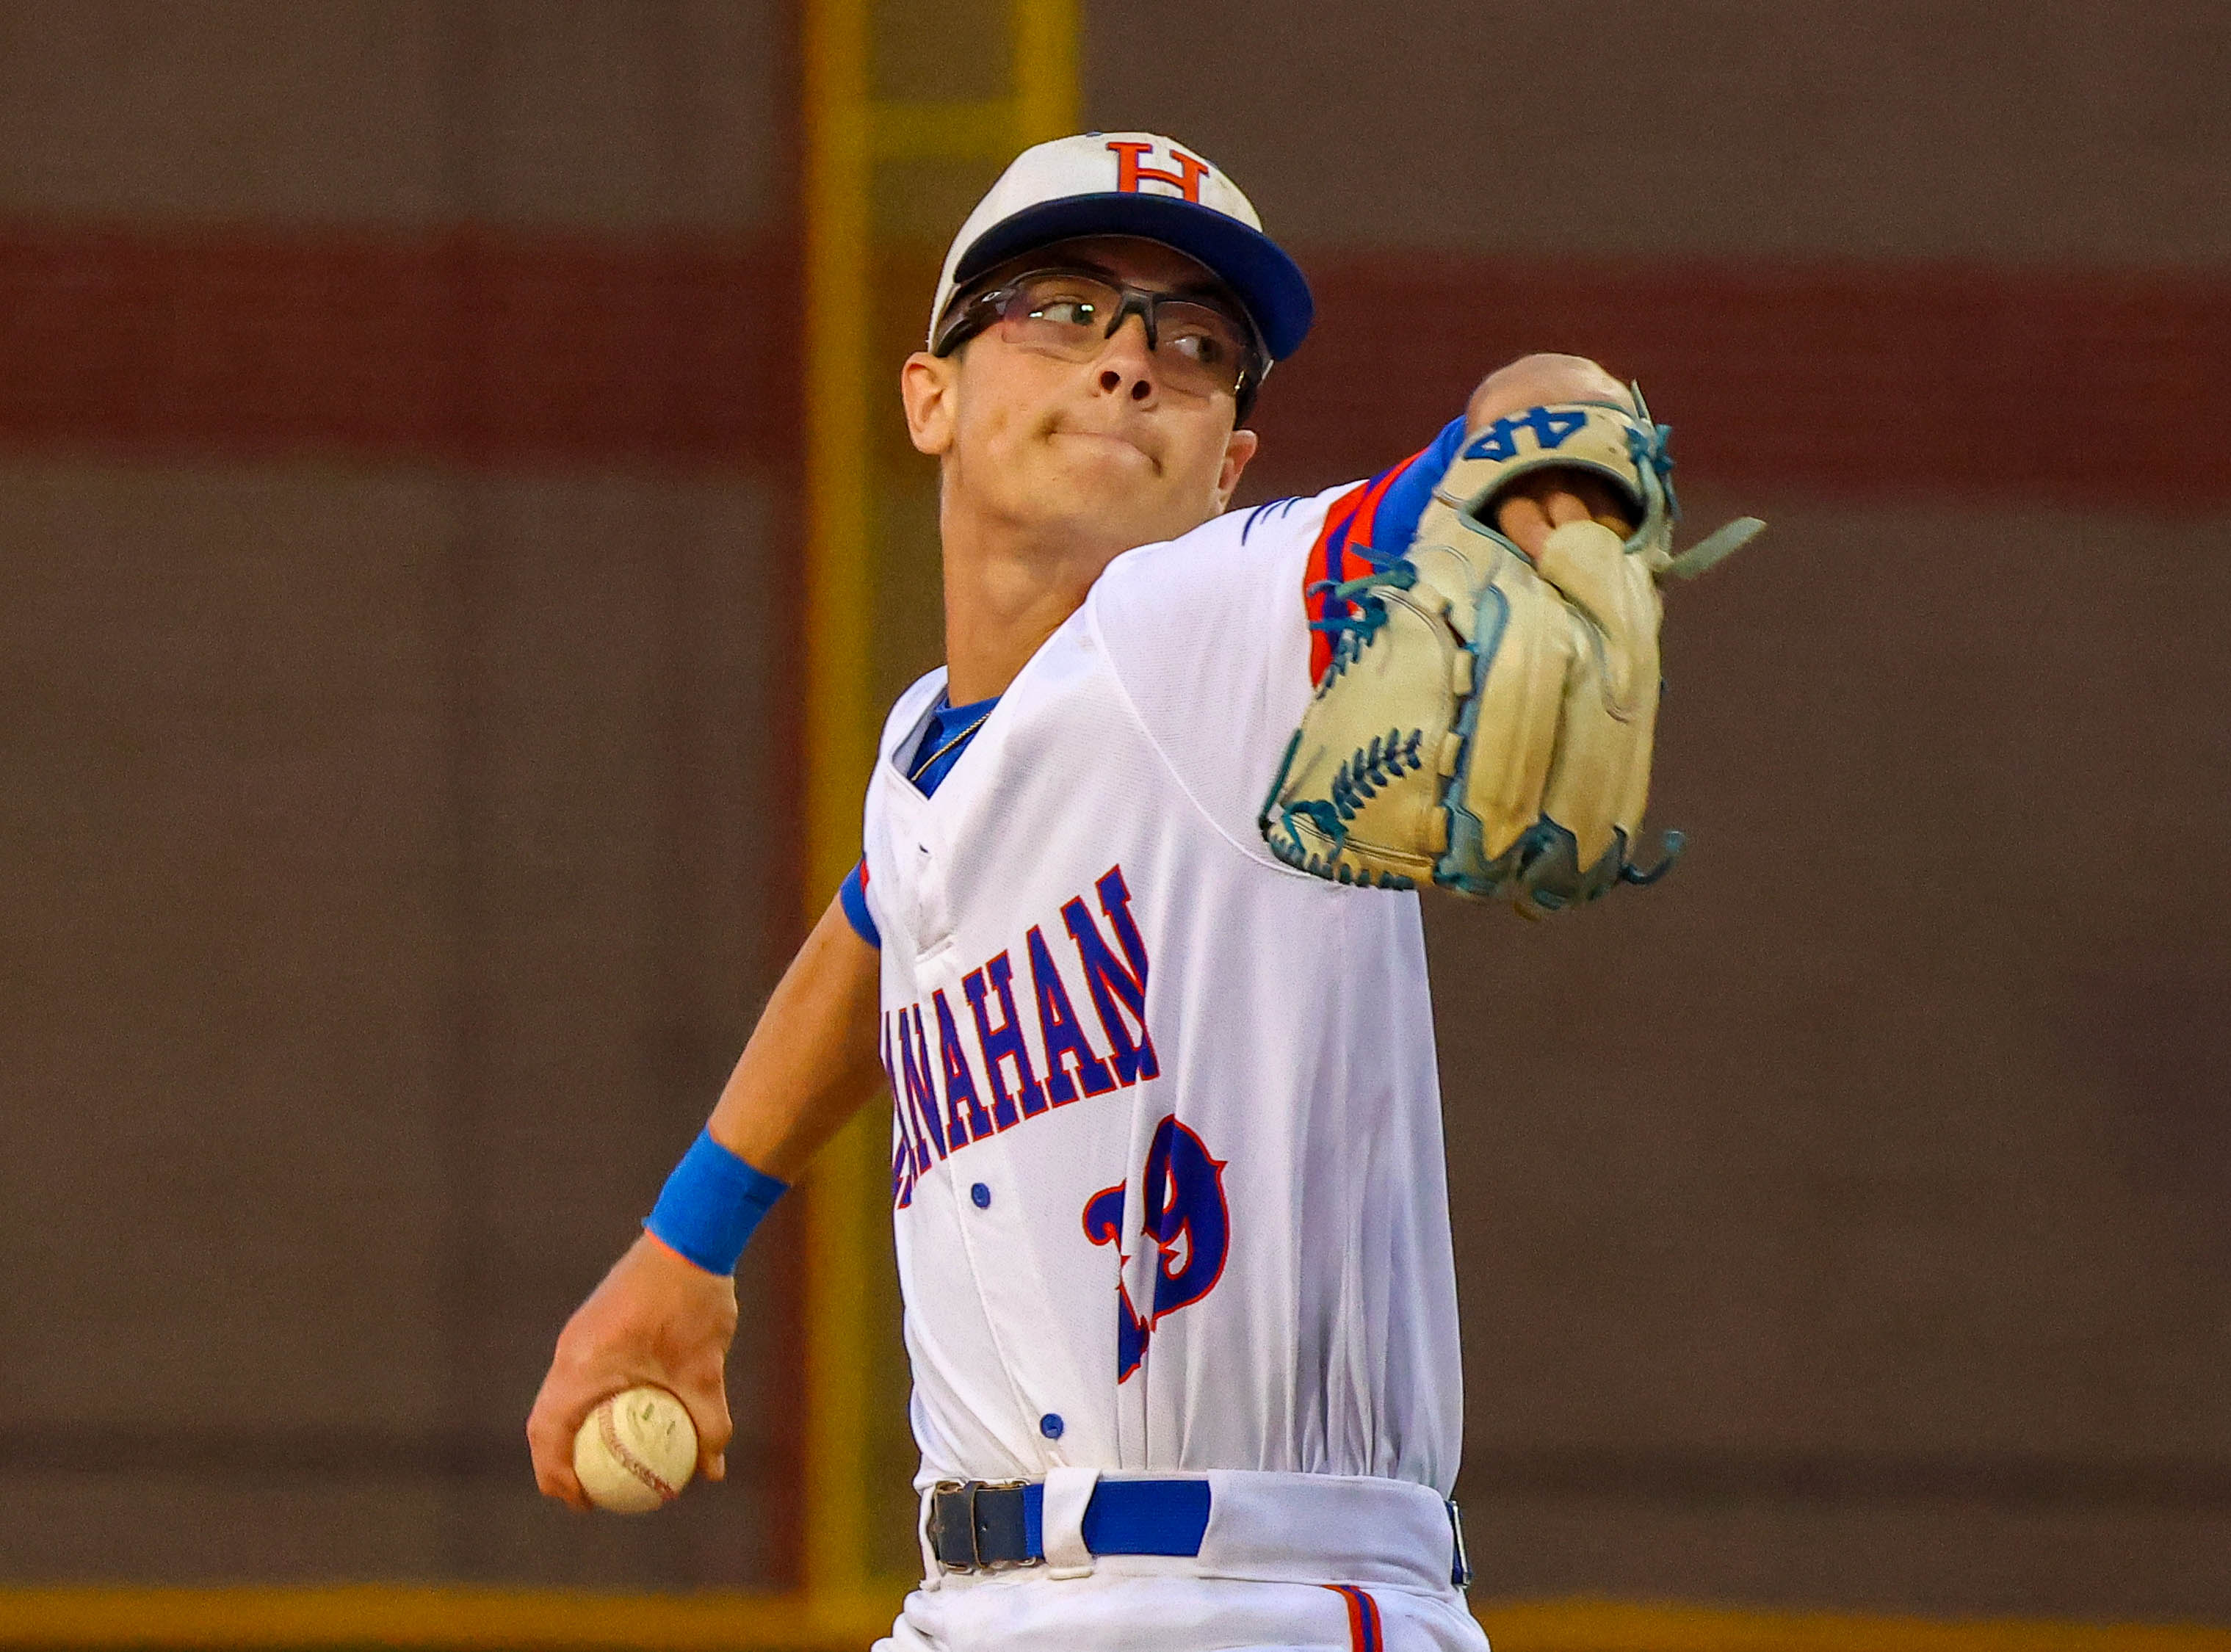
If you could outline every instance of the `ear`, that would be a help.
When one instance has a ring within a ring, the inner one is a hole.
[[[954,399],[958,356],[940,358],[917,351],[909,357],[902,367],[900,387],[911,444],[925,455],[941,456],[952,445],[955,416]]]
[[[1238,429],[1232,431],[1227,440],[1215,492],[1216,505],[1219,513],[1227,507],[1246,466],[1258,450],[1260,439],[1251,429]]]

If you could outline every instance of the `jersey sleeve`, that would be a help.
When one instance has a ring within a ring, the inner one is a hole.
[[[868,945],[879,950],[882,945],[880,934],[868,904],[865,890],[868,874],[864,856],[847,875],[840,887],[838,898],[844,915],[855,932]]]
[[[1402,553],[1463,433],[1458,419],[1431,446],[1366,481],[1227,514],[1177,539],[1130,552],[1110,565],[1090,598],[1090,617],[1109,665],[1150,738],[1189,796],[1225,836],[1245,853],[1271,862],[1256,823],[1260,807],[1329,653],[1323,634],[1310,628],[1325,615],[1326,584],[1355,577],[1372,563]]]
[[[1432,443],[1399,464],[1341,493],[1329,511],[1311,552],[1302,594],[1313,629],[1329,620],[1338,602],[1330,587],[1368,572],[1373,565],[1401,555],[1408,546],[1435,487],[1454,460],[1464,438],[1465,419],[1451,420]],[[1311,629],[1310,677],[1313,683],[1329,664],[1331,641],[1329,629]]]

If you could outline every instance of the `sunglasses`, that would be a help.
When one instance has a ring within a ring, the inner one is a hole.
[[[1087,270],[1049,269],[1025,273],[957,302],[933,344],[932,353],[942,358],[977,334],[997,326],[1005,342],[1061,359],[1083,362],[1096,358],[1130,313],[1139,314],[1160,375],[1173,390],[1195,396],[1229,394],[1235,399],[1237,417],[1245,418],[1269,364],[1266,352],[1250,319],[1209,298],[1137,288]]]

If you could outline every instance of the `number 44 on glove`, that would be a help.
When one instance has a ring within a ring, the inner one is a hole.
[[[1330,586],[1332,657],[1267,797],[1258,824],[1271,851],[1290,866],[1338,882],[1404,888],[1426,883],[1475,897],[1508,900],[1531,917],[1588,901],[1619,883],[1654,882],[1680,850],[1680,835],[1667,832],[1658,863],[1645,870],[1631,860],[1646,799],[1660,683],[1661,578],[1693,578],[1749,540],[1765,525],[1741,518],[1678,557],[1670,549],[1677,507],[1668,482],[1667,427],[1652,425],[1637,387],[1633,408],[1584,401],[1538,407],[1498,421],[1471,438],[1440,481],[1410,545],[1361,577]],[[1552,532],[1537,560],[1491,526],[1493,501],[1519,475],[1554,465],[1603,475],[1624,496],[1639,526],[1625,541],[1597,521],[1568,523]]]

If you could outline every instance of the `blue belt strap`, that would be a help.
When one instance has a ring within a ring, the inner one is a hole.
[[[1096,1484],[1083,1517],[1083,1533],[1087,1549],[1096,1555],[1198,1556],[1209,1520],[1212,1499],[1210,1483],[1205,1479],[1156,1481],[1102,1480]],[[1025,1543],[1030,1559],[1043,1559],[1043,1482],[1033,1481],[1023,1487]]]

